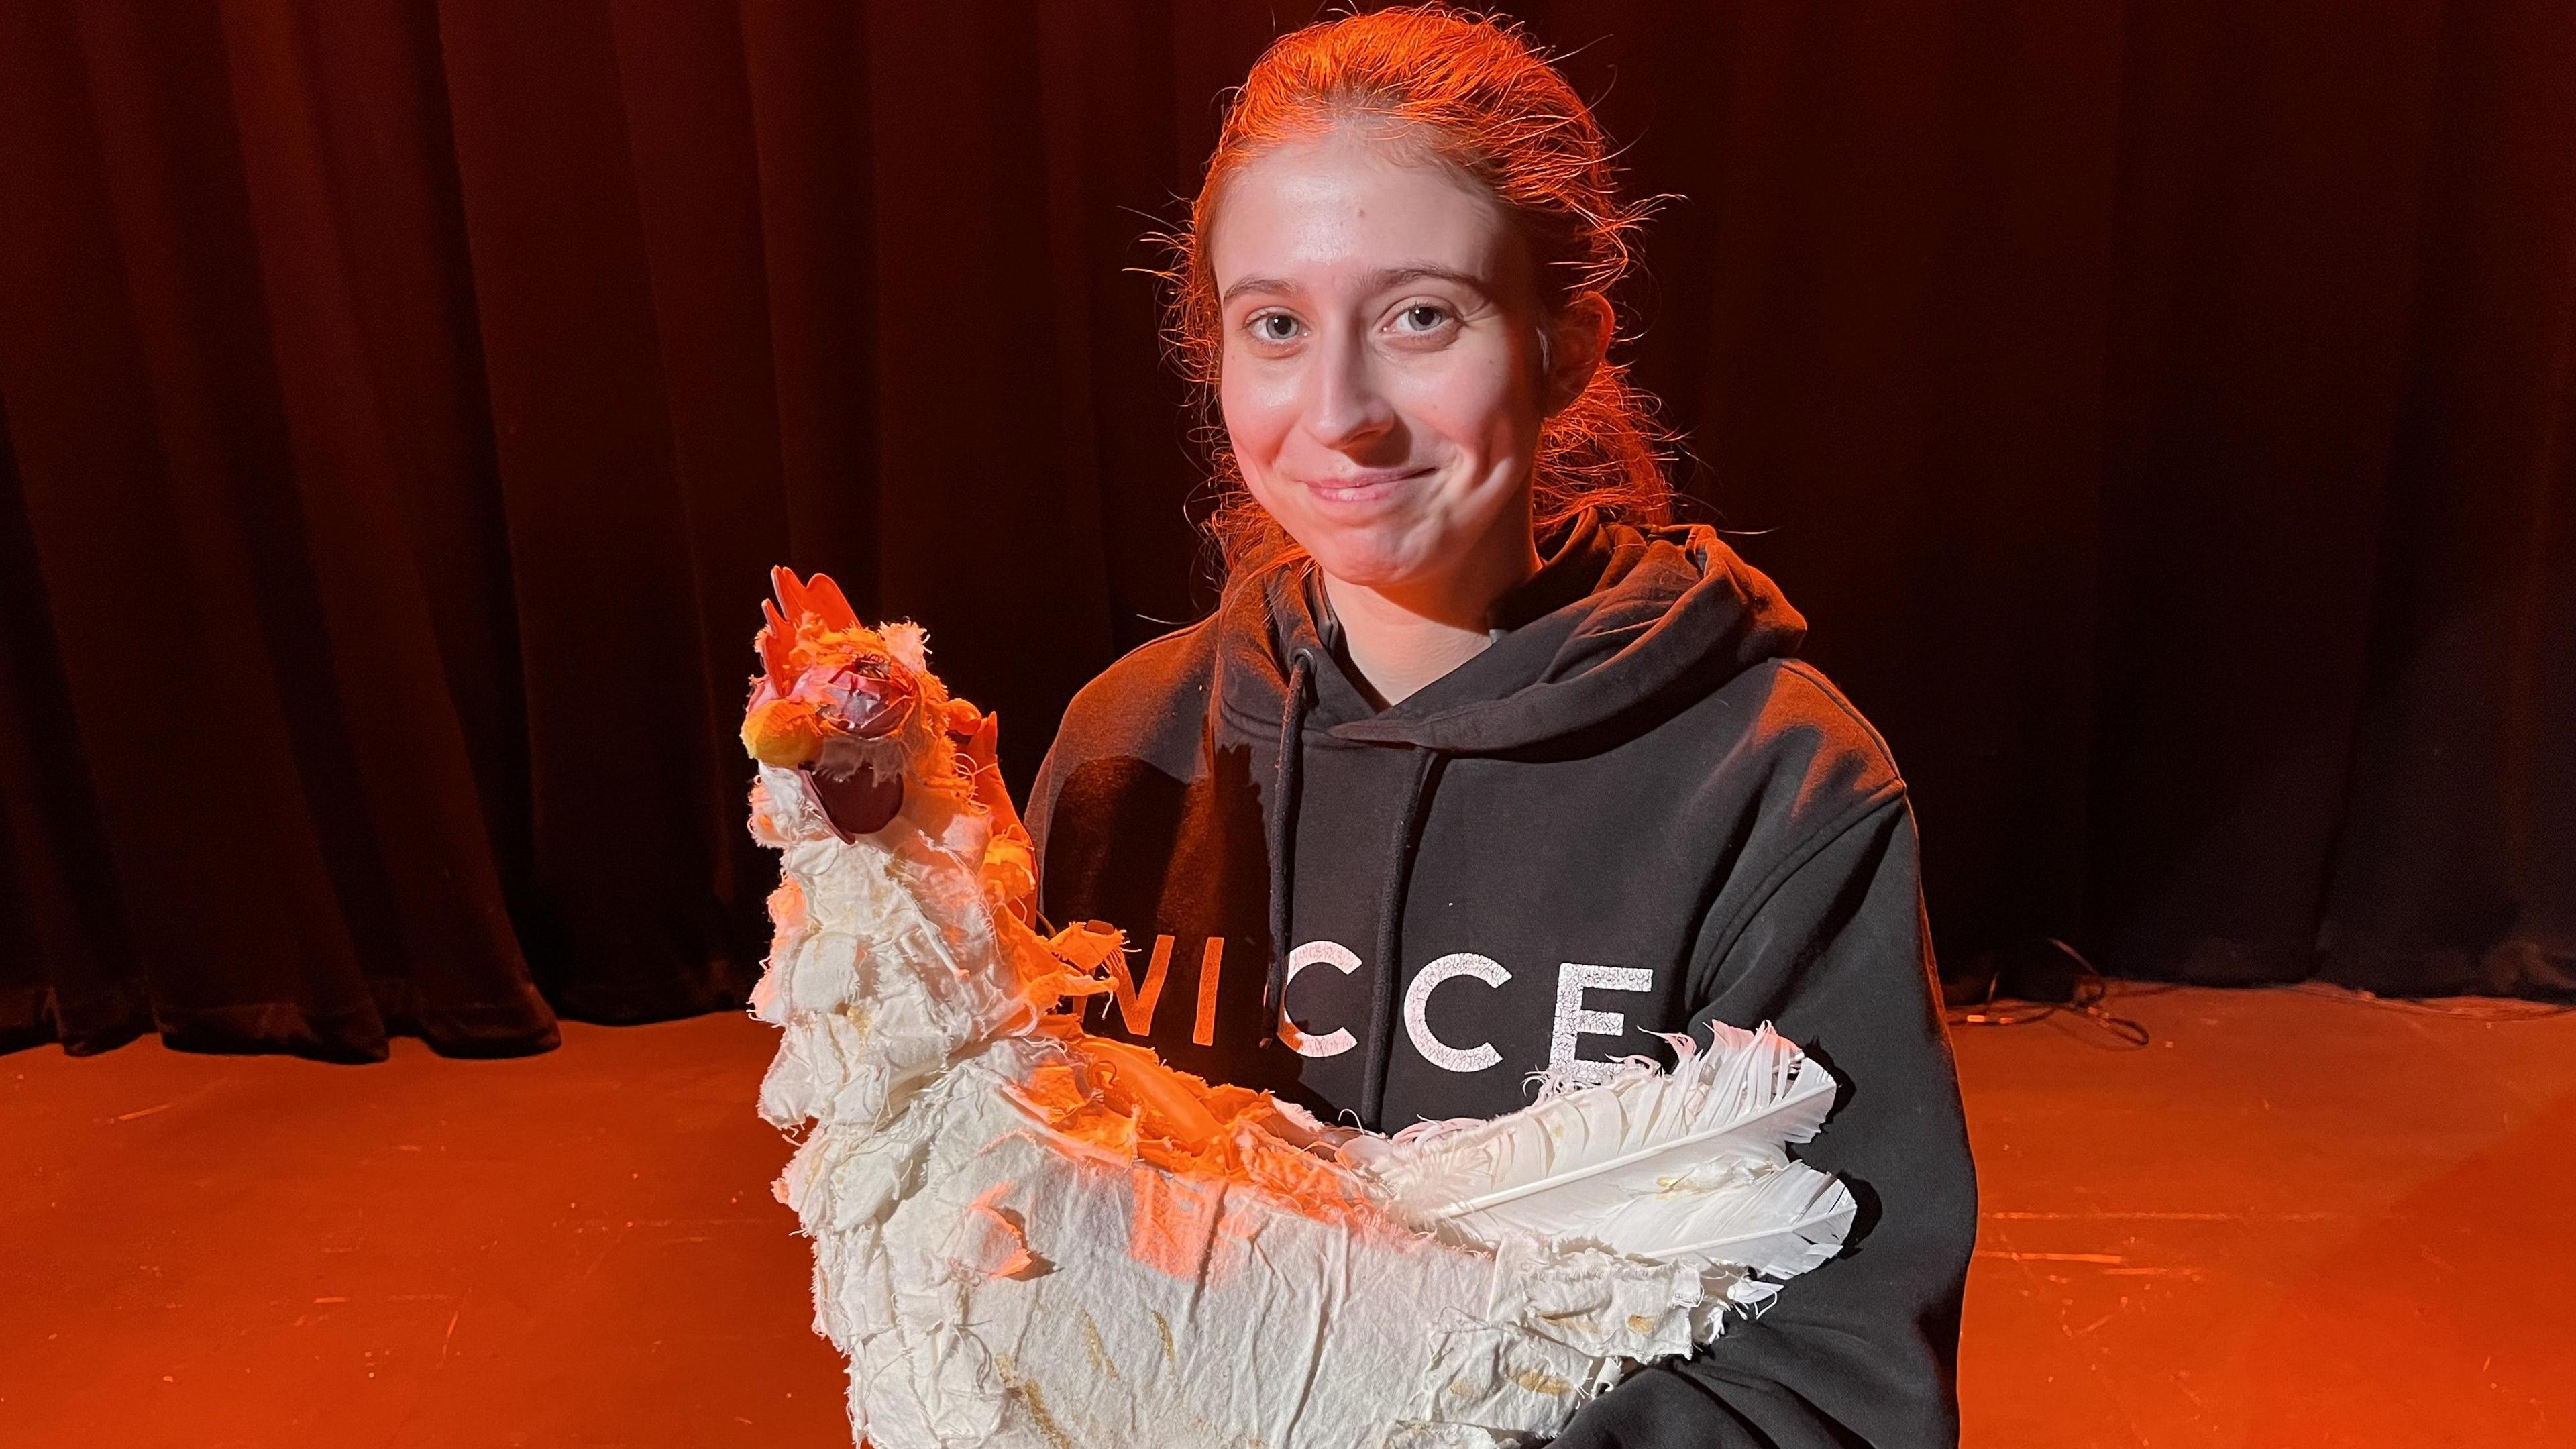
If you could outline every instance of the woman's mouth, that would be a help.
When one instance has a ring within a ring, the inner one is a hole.
[[[1317,501],[1328,504],[1364,504],[1382,500],[1404,483],[1431,475],[1437,469],[1426,466],[1412,469],[1387,469],[1300,480],[1308,491]]]

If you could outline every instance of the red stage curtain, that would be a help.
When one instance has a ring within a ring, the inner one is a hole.
[[[684,0],[24,3],[0,9],[0,1041],[97,1049],[156,1028],[181,1045],[378,1057],[392,1032],[467,1054],[544,1048],[555,1016],[632,1021],[733,1005],[757,970],[771,862],[745,837],[736,723],[767,565],[831,570],[867,610],[922,619],[954,684],[1004,715],[1007,766],[1023,782],[1073,687],[1201,601],[1183,398],[1158,361],[1147,229],[1172,223],[1213,138],[1218,93],[1305,4],[948,4]],[[1887,732],[1914,785],[1945,957],[2060,936],[2116,971],[2215,980],[2338,979],[2388,990],[2562,991],[2576,985],[2576,329],[2576,13],[2554,3],[1778,5],[1632,2],[1524,6],[1619,137],[1636,188],[1683,193],[1651,228],[1637,366],[1693,436],[1692,491],[1816,621],[1812,651]]]

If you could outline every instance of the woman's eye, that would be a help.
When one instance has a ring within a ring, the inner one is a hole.
[[[1415,304],[1404,309],[1398,316],[1408,325],[1403,329],[1419,333],[1427,333],[1438,329],[1448,318],[1447,309],[1433,304]]]
[[[1295,320],[1286,314],[1272,313],[1254,319],[1252,327],[1256,337],[1261,341],[1278,343],[1294,340]]]

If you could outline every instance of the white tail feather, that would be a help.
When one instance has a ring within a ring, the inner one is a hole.
[[[1831,1176],[1790,1160],[1784,1146],[1814,1137],[1839,1089],[1834,1077],[1765,1025],[1752,1032],[1713,1023],[1711,1048],[1700,1052],[1687,1037],[1672,1038],[1681,1059],[1669,1073],[1636,1058],[1601,1084],[1553,1093],[1525,1111],[1497,1119],[1423,1124],[1354,1154],[1408,1215],[1489,1243],[1515,1238],[1592,1243],[1628,1255],[1788,1277],[1837,1253],[1856,1207],[1847,1189]]]
[[[1668,1245],[1648,1255],[1667,1261],[1688,1261],[1700,1266],[1735,1265],[1769,1277],[1786,1278],[1822,1263],[1837,1254],[1858,1209],[1849,1189],[1833,1176],[1793,1161],[1733,1190],[1712,1194],[1696,1202],[1649,1198],[1630,1204],[1611,1232],[1621,1238],[1653,1236]]]

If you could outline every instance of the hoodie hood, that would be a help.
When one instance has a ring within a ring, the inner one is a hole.
[[[1313,694],[1303,727],[1357,743],[1407,745],[1449,754],[1490,754],[1523,748],[1603,726],[1688,680],[1694,693],[1711,691],[1755,663],[1796,654],[1806,622],[1769,578],[1739,557],[1705,523],[1639,528],[1589,507],[1545,530],[1538,541],[1542,567],[1497,602],[1498,626],[1489,647],[1399,703],[1374,711],[1335,659],[1339,631],[1309,559],[1279,566],[1231,591],[1218,616],[1219,707],[1235,728],[1266,733],[1279,728],[1291,678],[1302,675]]]

